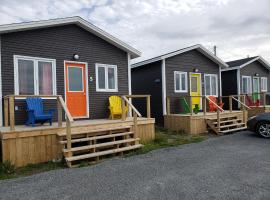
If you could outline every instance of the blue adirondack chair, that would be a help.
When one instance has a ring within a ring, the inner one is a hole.
[[[52,126],[52,120],[55,109],[49,109],[47,113],[44,112],[43,101],[41,98],[28,98],[26,99],[27,109],[28,119],[26,123],[26,125],[30,125],[35,126],[35,123],[39,123],[44,124],[47,120]]]

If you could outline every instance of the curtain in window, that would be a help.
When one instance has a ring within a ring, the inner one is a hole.
[[[44,95],[52,95],[53,93],[53,89],[52,71],[52,63],[48,62],[39,61],[38,63],[39,85],[39,94]]]
[[[30,60],[26,60],[20,59],[18,61],[18,65],[19,87],[19,94],[26,95],[30,95],[34,94],[34,62]]]

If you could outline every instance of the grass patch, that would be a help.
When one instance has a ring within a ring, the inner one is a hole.
[[[39,173],[53,170],[66,168],[66,166],[61,162],[52,162],[37,164],[30,164],[24,167],[19,168],[15,169],[15,167],[9,162],[5,161],[5,162],[0,164],[0,180],[15,178],[26,176],[28,176]]]
[[[207,138],[207,136],[199,135],[193,135],[187,134],[183,131],[170,131],[164,128],[156,127],[156,129],[155,140],[151,141],[152,142],[143,143],[144,147],[129,154],[127,154],[128,156],[132,155],[143,154],[147,153],[153,150],[162,148],[169,147],[177,146],[185,144],[201,142]]]

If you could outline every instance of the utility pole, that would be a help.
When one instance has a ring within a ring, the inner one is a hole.
[[[213,48],[214,50],[214,55],[217,56],[217,46],[215,44]]]

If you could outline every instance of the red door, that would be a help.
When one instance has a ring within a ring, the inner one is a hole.
[[[87,117],[87,93],[86,88],[87,90],[86,83],[87,85],[86,78],[86,64],[82,63],[70,62],[65,62],[65,72],[66,94],[66,103],[69,110],[72,116],[76,118]]]

